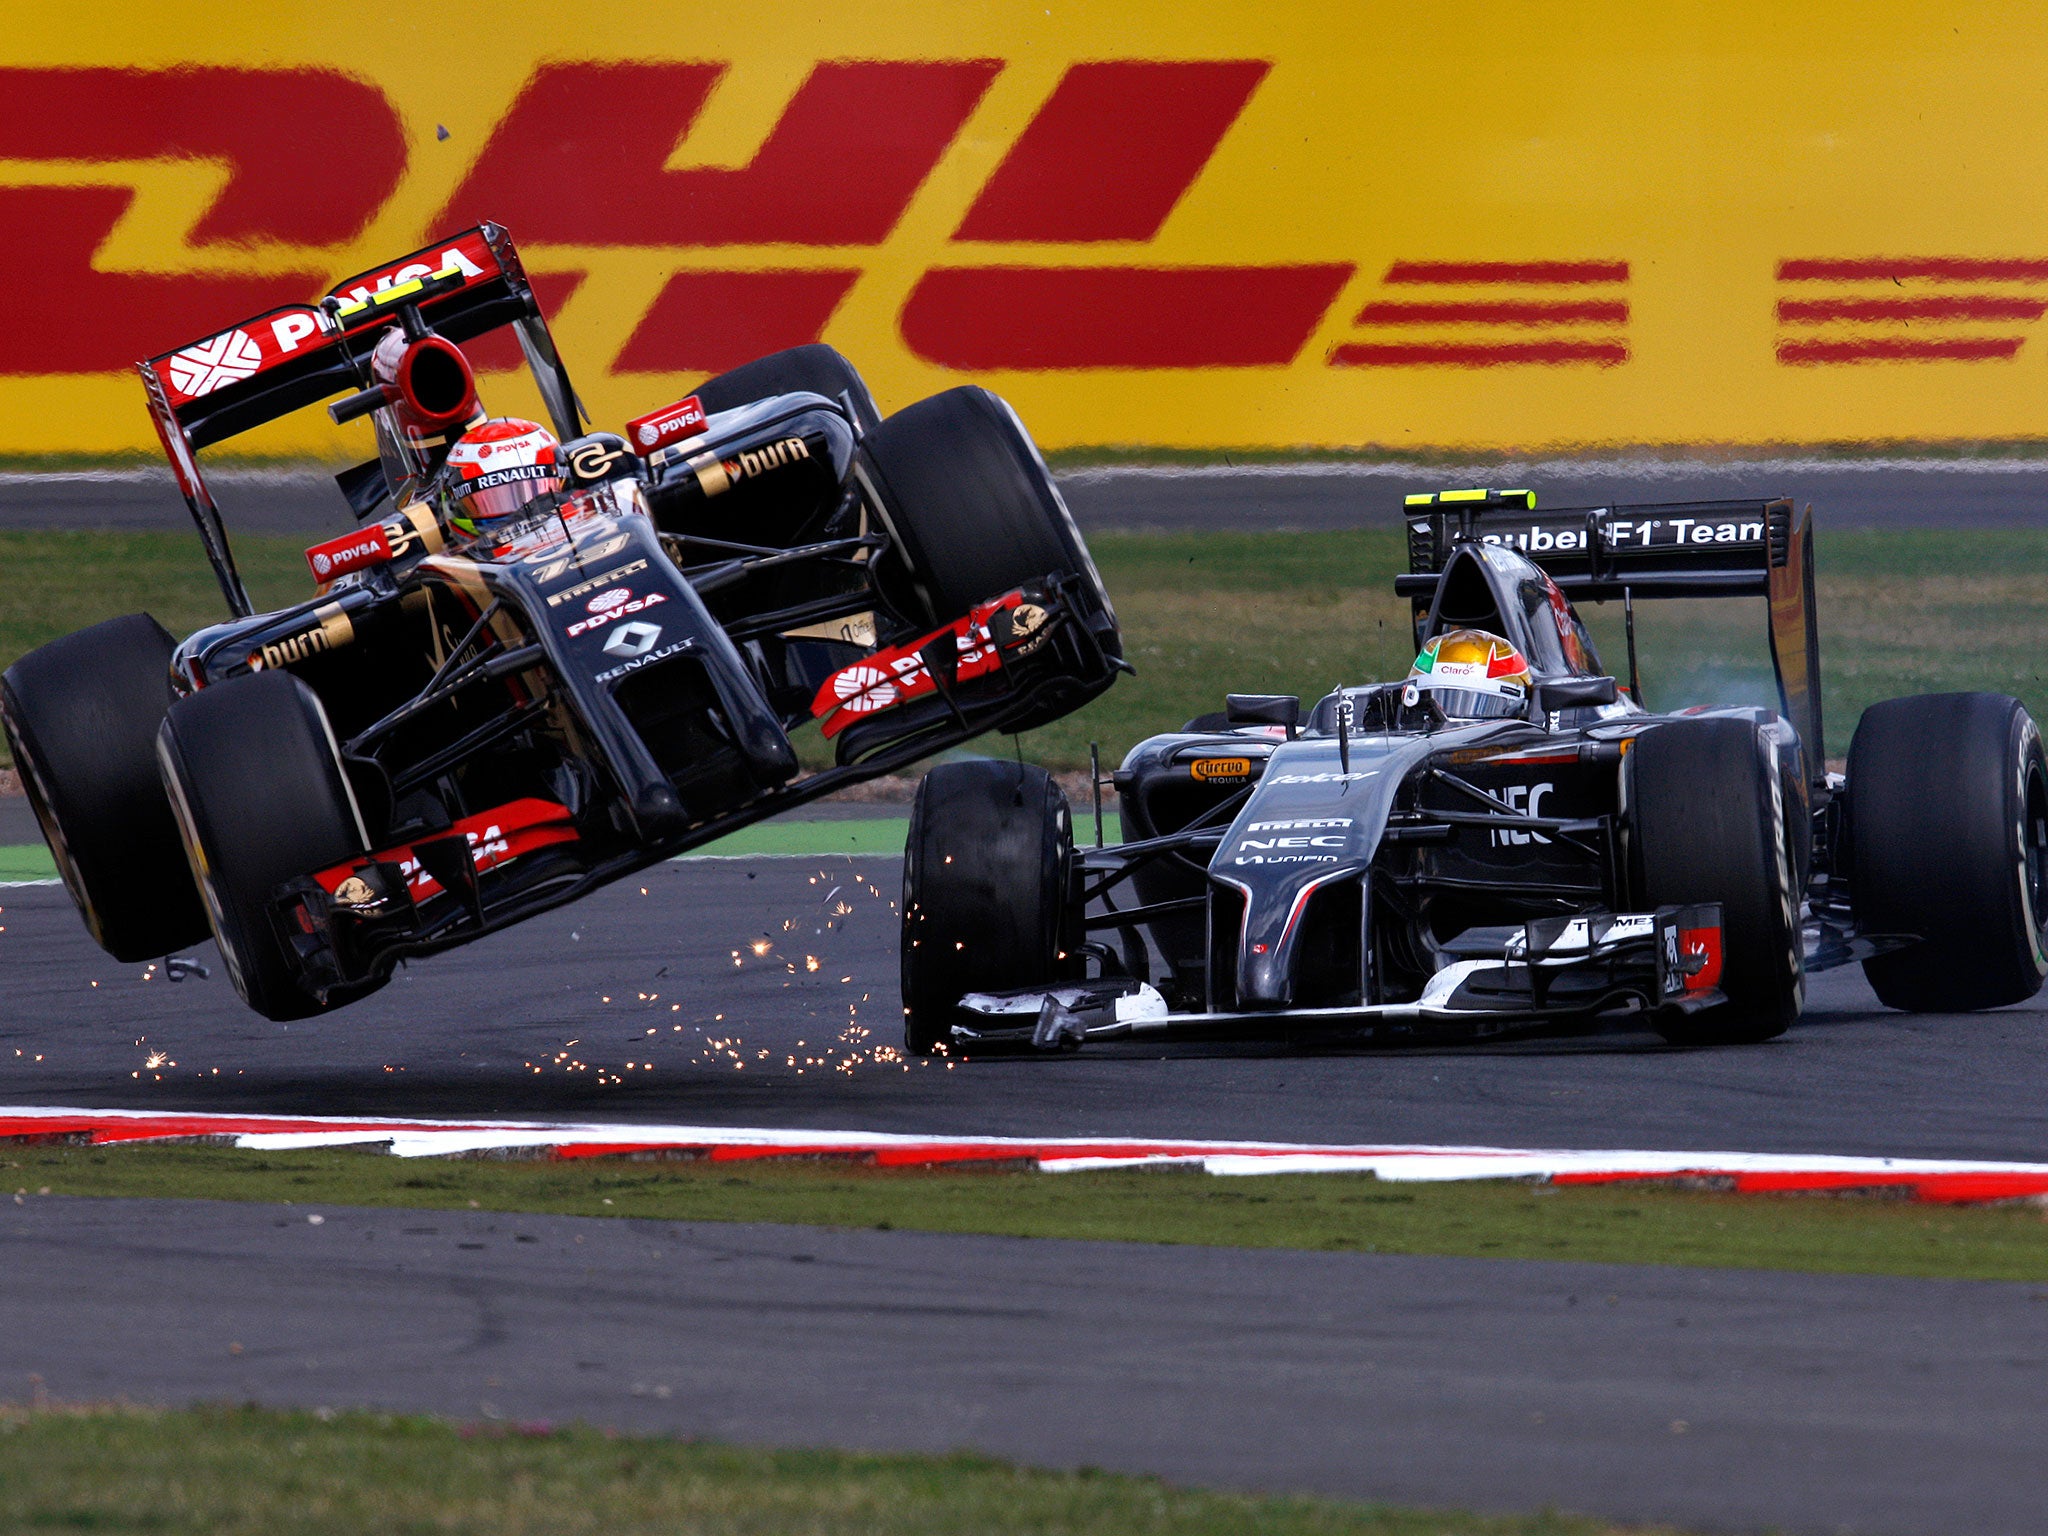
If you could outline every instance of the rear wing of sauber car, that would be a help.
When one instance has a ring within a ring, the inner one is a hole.
[[[371,386],[369,358],[383,330],[409,307],[436,332],[457,344],[510,324],[562,440],[582,433],[580,406],[511,239],[502,226],[486,223],[338,283],[319,304],[281,307],[138,365],[153,419],[231,611],[239,618],[254,611],[235,565],[221,515],[198,467],[197,451],[329,398]]]
[[[1636,504],[1537,511],[1533,491],[1434,492],[1405,498],[1410,573],[1396,578],[1396,594],[1412,599],[1419,619],[1426,614],[1454,548],[1461,542],[1507,545],[1534,562],[1572,600],[1755,596],[1768,599],[1768,633],[1783,713],[1799,734],[1812,779],[1824,776],[1821,693],[1810,507],[1798,513],[1789,499]]]

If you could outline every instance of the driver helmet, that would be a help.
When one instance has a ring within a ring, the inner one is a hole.
[[[1431,695],[1446,718],[1468,720],[1518,717],[1525,713],[1531,682],[1527,662],[1509,641],[1486,631],[1462,628],[1446,631],[1427,642],[1411,667],[1406,692],[1411,703],[1425,691]]]
[[[465,433],[450,450],[446,462],[444,483],[453,505],[449,521],[470,536],[513,516],[540,495],[561,488],[557,439],[540,424],[521,418],[507,417],[488,420]]]

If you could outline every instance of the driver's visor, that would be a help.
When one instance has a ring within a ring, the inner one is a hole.
[[[559,489],[561,481],[558,475],[544,474],[484,487],[457,496],[462,516],[474,522],[487,522],[513,515],[539,496]]]

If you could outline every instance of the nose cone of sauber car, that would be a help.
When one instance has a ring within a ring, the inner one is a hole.
[[[1434,753],[1496,729],[1481,725],[1417,736],[1352,735],[1347,772],[1335,739],[1322,736],[1290,742],[1273,751],[1256,790],[1211,859],[1209,875],[1243,893],[1246,902],[1238,949],[1237,1002],[1246,1011],[1278,1011],[1294,1006],[1297,953],[1304,914],[1318,889],[1363,876],[1374,862],[1397,791],[1410,773]]]

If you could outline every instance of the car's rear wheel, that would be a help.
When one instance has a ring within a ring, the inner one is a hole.
[[[1751,723],[1737,718],[1665,722],[1636,737],[1627,756],[1631,872],[1643,907],[1717,902],[1722,908],[1723,953],[1720,986],[1728,1001],[1692,1014],[1672,1013],[1654,1020],[1658,1032],[1675,1045],[1758,1043],[1783,1033],[1798,1017],[1803,1001],[1803,941],[1798,917],[1800,898],[1791,864],[1784,797],[1774,758]]]
[[[928,1055],[949,1039],[952,1025],[966,1017],[957,1004],[967,991],[996,991],[1073,979],[1081,974],[1071,819],[1064,795],[1044,768],[996,760],[942,763],[925,776],[913,804],[905,859],[901,939],[901,974],[906,1046],[913,1054]]]
[[[771,396],[799,392],[815,393],[848,405],[863,435],[879,425],[882,418],[869,389],[851,362],[829,345],[814,343],[773,353],[722,373],[698,386],[694,392],[706,412],[731,410]]]
[[[160,956],[205,938],[207,923],[156,768],[155,745],[158,728],[174,696],[171,681],[172,637],[148,614],[115,618],[64,637],[18,659],[0,679],[0,715],[25,789],[64,882],[94,939],[117,959],[130,962]]]
[[[1865,710],[1851,744],[1847,775],[1847,836],[1852,903],[1858,926],[1868,934],[1918,934],[1920,942],[1865,960],[1864,972],[1881,1003],[1907,1012],[1972,1011],[2021,1002],[2037,994],[2048,971],[2042,920],[2048,916],[2048,770],[2037,725],[2017,699],[1989,693],[1956,693],[1889,700]]]
[[[921,601],[921,618],[934,625],[960,618],[977,603],[1052,572],[1081,576],[1100,590],[1100,577],[1035,445],[1006,403],[988,391],[968,385],[921,401],[892,416],[863,446],[863,469],[898,543]]]
[[[176,703],[166,715],[158,739],[159,763],[189,862],[230,976],[247,1005],[270,1019],[284,1021],[317,1014],[372,989],[365,986],[322,1003],[299,984],[300,967],[270,914],[271,897],[284,882],[337,865],[367,851],[366,834],[323,707],[308,686],[287,672],[268,671],[211,686]]]
[[[899,576],[897,602],[914,623],[927,630],[962,618],[977,604],[1054,573],[1071,579],[1091,595],[1097,638],[1110,656],[1121,655],[1114,614],[1094,562],[1033,441],[1008,405],[990,392],[970,385],[919,402],[889,418],[862,444],[861,469],[895,545],[881,569]],[[1075,691],[1013,727],[1026,730],[1068,712],[1091,695]]]

